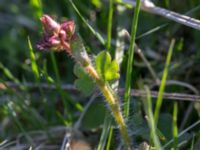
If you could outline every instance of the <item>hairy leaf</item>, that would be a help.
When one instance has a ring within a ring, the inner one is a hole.
[[[95,62],[96,60],[96,68],[99,75],[106,81],[115,80],[113,79],[118,79],[120,77],[119,72],[119,66],[116,60],[111,61],[111,57],[109,53],[105,51],[100,52],[97,56]]]
[[[75,85],[85,96],[89,96],[94,90],[95,85],[94,83],[89,76],[83,69],[80,65],[76,64],[74,67],[74,73],[78,78],[77,80],[76,78],[74,85],[75,83]]]

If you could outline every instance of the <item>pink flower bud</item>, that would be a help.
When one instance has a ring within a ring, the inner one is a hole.
[[[37,48],[41,50],[43,50],[47,49],[52,50],[59,51],[64,49],[68,51],[68,53],[71,53],[71,49],[70,47],[71,41],[75,31],[75,25],[74,21],[66,21],[61,24],[60,24],[55,21],[49,16],[48,15],[44,15],[41,19],[42,25],[43,23],[44,31],[43,36],[41,41],[37,44]]]
[[[66,21],[62,23],[61,26],[61,30],[64,30],[66,32],[67,38],[72,38],[70,37],[74,34],[75,30],[75,25],[74,21]]]
[[[40,20],[41,20],[42,24],[43,24],[44,28],[45,31],[50,34],[51,33],[58,33],[60,29],[60,25],[49,16],[47,15],[43,15]]]

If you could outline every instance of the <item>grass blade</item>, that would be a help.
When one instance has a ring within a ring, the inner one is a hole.
[[[177,122],[178,108],[178,103],[176,102],[174,102],[173,115],[173,132],[174,146],[174,150],[178,150],[178,131]]]
[[[81,14],[76,6],[73,2],[74,1],[70,0],[69,1],[74,9],[81,19],[86,25],[89,29],[96,37],[101,43],[103,45],[105,45],[106,42],[105,41],[101,35],[93,29],[93,28],[86,20]]]
[[[107,41],[106,45],[107,49],[111,54],[112,57],[111,45],[112,33],[112,28],[113,12],[113,0],[109,0],[109,11],[108,18],[107,33]],[[109,130],[109,135],[108,133],[104,135],[106,136],[102,137],[103,138],[107,139],[108,138],[107,144],[106,146],[106,150],[109,150],[110,148],[112,137],[113,133],[113,129],[111,125],[111,120],[108,120],[108,123],[106,128],[110,129]],[[105,122],[109,116],[108,112],[105,118]],[[117,80],[115,83],[118,82]],[[114,83],[113,84],[114,86]],[[103,133],[102,134],[103,136]]]
[[[40,0],[30,0],[30,4],[35,10],[34,11],[34,15],[38,18],[40,18],[41,17],[43,12],[42,11],[42,4]]]
[[[200,120],[197,121],[184,130],[178,134],[178,138],[179,138],[183,135],[189,131],[193,128],[200,124]],[[166,143],[163,147],[165,150],[174,140],[175,139],[171,139],[168,143]]]
[[[165,84],[167,77],[168,73],[168,69],[171,59],[172,55],[175,42],[174,38],[171,42],[168,52],[165,66],[162,78],[161,83],[159,90],[158,97],[156,102],[156,106],[154,115],[155,123],[157,124],[159,116],[160,109],[162,104],[163,98],[163,93],[165,88]]]
[[[109,135],[107,143],[106,150],[110,150],[111,142],[113,134],[113,127],[110,127]],[[110,122],[111,122],[111,121],[110,120]]]
[[[148,116],[147,121],[150,128],[151,134],[151,136],[153,140],[154,144],[156,148],[156,150],[160,150],[162,149],[161,146],[159,139],[156,133],[156,125],[154,121],[152,107],[151,97],[150,90],[146,87],[145,86],[145,90],[147,94],[146,100],[143,100],[144,107],[146,115]]]
[[[14,83],[19,84],[20,84],[20,82],[11,72],[8,68],[7,68],[0,62],[0,68],[3,72],[3,73],[8,79],[13,81]]]
[[[136,3],[132,25],[131,32],[131,37],[130,46],[128,52],[128,62],[126,76],[125,93],[124,99],[125,97],[124,113],[127,118],[129,114],[130,97],[131,81],[132,68],[134,55],[134,50],[136,34],[138,21],[139,13],[141,4],[141,0],[137,0]]]
[[[107,50],[111,51],[110,50],[111,44],[112,30],[112,26],[113,12],[113,0],[109,0],[109,10],[108,19],[107,34],[107,46],[106,44]]]
[[[30,55],[31,64],[32,70],[35,76],[37,81],[39,81],[40,77],[39,79],[39,70],[37,66],[35,54],[34,54],[31,42],[29,36],[28,38],[28,43]]]
[[[195,136],[193,135],[192,141],[191,145],[190,150],[194,150],[194,144]]]
[[[107,138],[109,134],[110,129],[112,121],[111,120],[113,119],[110,119],[111,116],[107,114],[104,121],[103,130],[101,135],[99,144],[97,150],[105,150],[106,142],[107,142]]]

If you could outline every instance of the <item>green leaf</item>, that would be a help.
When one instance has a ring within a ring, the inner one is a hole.
[[[109,53],[105,51],[100,52],[97,56],[95,61],[96,63],[96,67],[98,74],[104,79],[102,80],[108,81],[112,80],[117,79],[120,77],[119,72],[119,66],[116,60],[111,61],[111,57]]]
[[[89,76],[83,69],[80,65],[76,64],[74,67],[74,74],[79,78],[75,80],[75,83],[74,83],[77,88],[86,96],[87,96],[91,95],[94,90],[95,85],[91,78]]]

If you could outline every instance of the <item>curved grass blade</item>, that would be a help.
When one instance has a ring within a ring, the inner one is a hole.
[[[76,6],[73,2],[74,1],[70,0],[69,1],[74,9],[81,19],[86,25],[89,29],[96,37],[101,43],[103,45],[107,44],[106,43],[102,36],[97,32],[93,29],[93,28],[86,20],[81,14]]]

